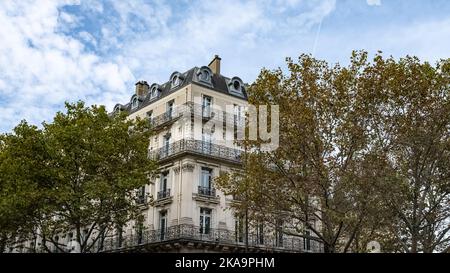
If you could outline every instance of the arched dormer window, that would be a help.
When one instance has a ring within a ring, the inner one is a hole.
[[[124,110],[124,106],[120,104],[116,104],[114,108],[114,112],[115,114],[119,114]]]
[[[243,83],[241,79],[237,77],[233,77],[228,84],[228,87],[230,91],[235,93],[242,94],[243,92]]]
[[[136,109],[138,107],[139,103],[138,97],[136,96],[132,98],[131,108],[134,109]]]
[[[201,67],[197,73],[197,74],[199,81],[211,84],[211,77],[213,73],[209,67],[203,66],[205,67]]]
[[[158,97],[159,95],[160,90],[160,86],[157,84],[155,83],[151,85],[150,90],[150,99],[154,99]]]
[[[182,73],[176,72],[174,72],[171,76],[170,80],[171,84],[171,88],[174,88],[178,86],[182,83],[183,78],[181,74]]]

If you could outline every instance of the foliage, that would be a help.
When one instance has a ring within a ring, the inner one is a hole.
[[[156,167],[156,163],[148,158],[148,140],[152,133],[147,122],[140,120],[128,120],[125,113],[110,117],[103,106],[86,107],[82,101],[75,104],[66,104],[66,113],[58,112],[52,123],[44,123],[41,130],[24,122],[15,129],[13,134],[2,135],[2,158],[0,162],[1,176],[1,193],[9,198],[3,199],[0,210],[8,212],[0,218],[2,223],[11,223],[5,216],[26,216],[24,224],[34,237],[39,237],[45,242],[40,246],[49,251],[48,245],[52,245],[60,251],[66,251],[66,246],[63,242],[63,237],[69,234],[80,244],[82,253],[92,251],[95,244],[101,244],[106,234],[130,221],[139,217],[139,208],[135,201],[135,189],[147,184]],[[12,228],[15,233],[19,230]]]
[[[216,180],[221,189],[230,194],[245,196],[235,203],[235,208],[249,213],[249,221],[264,221],[273,226],[281,219],[285,219],[284,232],[296,236],[303,236],[308,229],[323,242],[326,252],[349,251],[364,252],[369,241],[376,240],[382,242],[385,251],[443,251],[448,247],[449,233],[449,142],[449,61],[441,61],[434,67],[427,63],[421,63],[417,58],[407,57],[398,61],[392,58],[384,59],[379,52],[371,63],[366,52],[354,52],[347,68],[339,65],[331,66],[308,55],[299,56],[298,64],[287,58],[288,76],[280,69],[273,71],[263,69],[255,83],[249,88],[250,103],[255,105],[274,104],[280,106],[280,147],[274,152],[261,152],[258,148],[261,143],[257,141],[245,141],[241,143],[246,152],[243,172],[223,175]]]

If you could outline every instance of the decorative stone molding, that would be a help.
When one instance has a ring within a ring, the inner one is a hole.
[[[175,174],[179,174],[180,170],[180,168],[181,167],[177,166],[173,168],[173,170]]]
[[[192,172],[193,172],[194,168],[195,170],[195,165],[190,163],[185,163],[184,165],[183,163],[182,169],[183,171]]]

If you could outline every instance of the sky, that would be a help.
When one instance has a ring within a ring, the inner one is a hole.
[[[127,103],[134,92],[134,82],[144,80],[150,83],[165,83],[174,71],[183,72],[193,67],[207,65],[216,53],[222,58],[221,73],[229,77],[238,76],[248,83],[254,81],[262,68],[274,69],[285,66],[285,57],[298,58],[303,52],[332,63],[347,64],[352,51],[363,49],[374,55],[379,49],[387,56],[398,58],[408,55],[415,55],[424,61],[435,62],[441,59],[450,57],[450,1],[446,0],[267,0],[253,1],[233,0],[199,1],[175,0],[169,1],[131,0],[116,1],[72,0],[24,0],[18,1],[0,0],[0,133],[9,132],[23,119],[38,126],[44,121],[50,122],[57,111],[63,110],[65,101],[73,102],[83,99],[88,105],[97,104],[106,105],[110,111],[116,103]]]

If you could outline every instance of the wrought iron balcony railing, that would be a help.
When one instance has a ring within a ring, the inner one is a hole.
[[[191,102],[187,102],[174,108],[169,112],[160,115],[153,118],[149,121],[154,128],[164,125],[181,117],[184,116],[189,118],[194,117],[200,117],[203,119],[211,119],[215,120],[219,122],[226,122],[241,129],[245,124],[245,119],[241,118],[237,118],[233,113],[227,113],[226,109],[222,110],[217,109],[212,106],[205,106]]]
[[[183,153],[190,153],[212,157],[217,159],[221,159],[229,161],[236,163],[241,163],[241,156],[242,152],[239,150],[220,145],[210,143],[198,140],[184,139],[155,150],[149,151],[149,157],[155,160],[164,160]]]
[[[194,225],[182,224],[163,229],[153,230],[146,230],[140,233],[123,236],[116,236],[107,238],[103,241],[99,241],[95,249],[92,249],[93,252],[109,252],[131,250],[136,247],[160,243],[179,239],[183,240],[198,241],[205,243],[212,243],[216,245],[222,245],[242,247],[248,246],[268,251],[291,252],[323,252],[323,244],[316,238],[309,236],[300,237],[288,236],[283,236],[281,245],[280,239],[272,233],[263,235],[255,233],[248,233],[248,243],[246,243],[246,236],[227,229],[218,229],[208,228],[207,232],[199,227]]]
[[[170,189],[164,189],[166,190],[159,191],[157,194],[157,198],[158,200],[170,197],[171,196],[170,193]]]
[[[207,196],[216,197],[216,192],[215,188],[208,187],[198,186],[198,194],[201,195]]]

